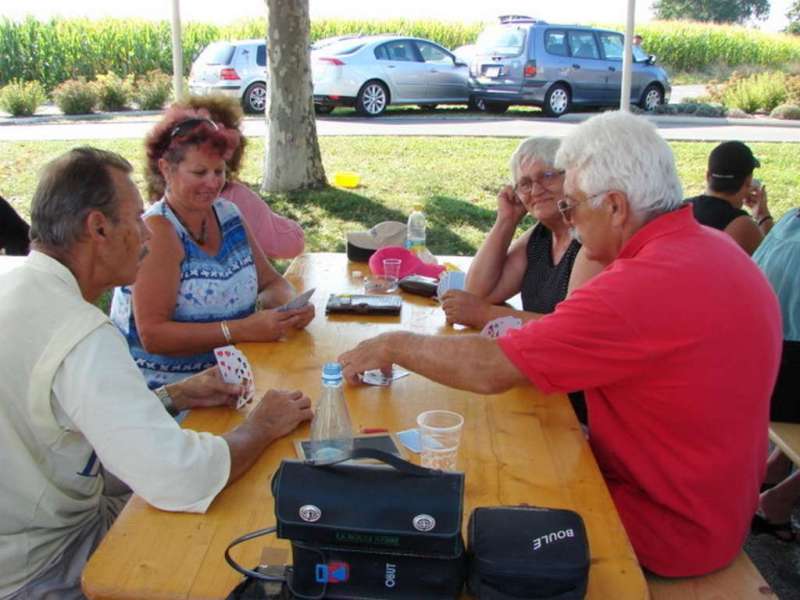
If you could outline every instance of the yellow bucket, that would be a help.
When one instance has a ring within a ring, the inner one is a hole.
[[[345,188],[356,188],[360,182],[360,176],[356,173],[347,171],[345,172],[338,172],[334,174],[334,185]]]

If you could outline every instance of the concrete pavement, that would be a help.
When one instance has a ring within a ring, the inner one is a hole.
[[[335,114],[317,118],[317,130],[319,136],[361,136],[365,135],[526,137],[533,135],[547,135],[563,137],[579,123],[591,117],[593,113],[573,113],[557,119],[511,115],[492,115],[463,112],[418,113],[414,111],[405,111],[375,119]],[[108,113],[79,118],[59,116],[39,116],[23,119],[0,118],[0,141],[104,139],[142,139],[160,117],[160,113],[141,113],[132,111],[125,113]],[[753,119],[716,119],[680,116],[649,116],[667,140],[725,141],[735,139],[752,142],[800,142],[800,122],[761,118]],[[252,137],[263,137],[267,128],[263,117],[248,117],[243,125],[245,135]]]

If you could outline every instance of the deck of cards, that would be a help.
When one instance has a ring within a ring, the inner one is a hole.
[[[379,369],[375,369],[366,371],[361,375],[362,382],[369,385],[384,386],[388,386],[395,380],[409,375],[410,372],[396,365],[393,365],[392,372],[389,376],[385,374]]]
[[[492,339],[496,339],[506,334],[509,330],[521,328],[523,324],[522,320],[516,317],[510,316],[500,317],[488,322],[482,330],[480,335]]]
[[[465,286],[465,280],[466,274],[461,271],[446,271],[441,274],[437,288],[437,297],[440,298],[450,289],[463,290]]]
[[[314,294],[315,288],[312,288],[300,294],[287,303],[275,309],[279,312],[284,312],[305,307],[309,302],[310,297]]]
[[[245,355],[233,345],[220,347],[215,349],[214,354],[217,361],[222,378],[226,383],[242,385],[242,391],[237,401],[236,408],[240,409],[252,403],[255,398],[255,390],[254,379],[251,367]]]

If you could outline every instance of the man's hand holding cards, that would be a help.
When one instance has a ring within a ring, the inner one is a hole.
[[[248,360],[243,353],[234,346],[230,345],[217,348],[213,351],[218,364],[220,373],[223,379],[226,383],[237,384],[243,388],[236,405],[236,409],[240,409],[247,405],[251,404],[255,398],[255,388],[252,370]]]

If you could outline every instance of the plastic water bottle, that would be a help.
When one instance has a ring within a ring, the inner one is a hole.
[[[422,205],[416,203],[413,208],[413,212],[408,217],[407,225],[406,248],[413,252],[418,253],[424,249],[426,244],[426,219],[425,215],[422,211]]]
[[[429,251],[426,246],[426,217],[422,209],[422,204],[415,204],[413,212],[409,216],[407,223],[407,233],[405,247],[409,250],[414,253],[425,263],[436,264],[437,260]]]
[[[346,402],[344,398],[342,380],[342,369],[340,364],[336,362],[325,363],[322,372],[322,395],[317,405],[315,414],[311,426],[311,458],[324,461],[336,459],[351,452],[353,447],[353,438],[352,427]]]

